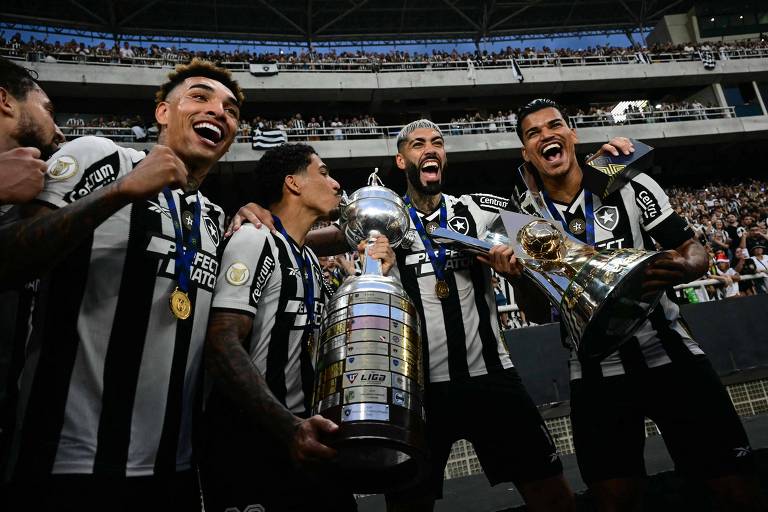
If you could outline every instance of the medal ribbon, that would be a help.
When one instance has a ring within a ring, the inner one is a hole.
[[[175,263],[175,270],[178,288],[184,293],[188,292],[189,286],[190,270],[195,257],[199,249],[200,241],[201,203],[201,199],[199,193],[196,194],[196,200],[194,204],[194,210],[192,226],[189,232],[186,242],[183,237],[183,233],[181,224],[182,220],[178,212],[172,192],[166,187],[163,191],[172,219],[175,233],[175,246],[176,250]]]
[[[440,246],[438,251],[435,252],[424,226],[415,209],[412,205],[410,199],[407,194],[403,198],[405,203],[408,208],[409,214],[421,239],[434,270],[435,276],[438,281],[445,281],[445,277],[446,251],[445,246]],[[439,227],[446,228],[447,224],[447,210],[444,197],[441,198],[439,218]]]
[[[276,227],[286,240],[292,251],[300,271],[302,281],[304,288],[304,298],[308,321],[305,327],[305,335],[310,334],[314,327],[314,306],[315,302],[314,291],[314,281],[312,275],[312,264],[308,255],[305,256],[296,248],[292,239],[287,233],[280,219],[275,215],[273,215],[273,221]]]
[[[594,225],[593,196],[588,190],[582,188],[584,195],[584,202],[585,206],[584,210],[586,227],[585,226],[587,244],[593,246],[595,242]],[[560,221],[565,230],[575,236],[578,236],[571,232],[568,224],[552,201],[543,186],[541,189],[541,194],[545,201],[548,209],[553,216]]]

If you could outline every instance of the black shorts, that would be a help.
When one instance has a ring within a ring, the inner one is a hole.
[[[502,482],[526,483],[562,474],[562,466],[554,444],[539,412],[528,394],[515,369],[511,368],[486,375],[447,382],[429,384],[426,391],[425,404],[427,423],[426,434],[430,460],[430,475],[424,483],[400,494],[386,496],[389,502],[403,502],[427,498],[441,498],[445,468],[452,446],[457,440],[466,439],[472,443],[485,474],[492,486]]]
[[[654,421],[661,433],[678,472],[684,475],[704,479],[751,471],[754,463],[747,436],[727,392],[705,355],[653,368],[639,370],[630,375],[579,379],[571,382],[571,417],[576,453],[583,480],[587,483],[616,478],[645,477],[644,454],[645,431],[644,422],[646,417]]]
[[[209,402],[204,419],[204,427],[200,460],[201,480],[206,512],[224,512],[228,510],[263,510],[274,512],[337,511],[342,512],[358,510],[352,492],[343,488],[343,481],[338,480],[323,467],[318,467],[317,471],[301,469],[294,464],[286,448],[276,442],[270,434],[260,430],[232,404],[213,399]]]
[[[0,510],[7,512],[33,511],[38,512],[112,512],[163,511],[198,512],[202,509],[197,474],[192,469],[166,475],[144,476],[133,477],[74,474],[54,475],[38,479],[18,481],[5,485],[0,497]]]

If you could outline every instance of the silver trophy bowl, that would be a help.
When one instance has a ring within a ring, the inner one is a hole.
[[[415,484],[426,474],[426,457],[424,437],[425,415],[423,406],[424,376],[419,316],[414,304],[396,278],[382,275],[380,261],[370,258],[366,249],[362,275],[347,279],[325,307],[315,359],[316,378],[313,411],[337,423],[340,428],[327,442],[339,451],[333,463],[348,487],[356,493],[376,493],[397,491]],[[342,211],[342,229],[351,248],[355,251],[359,243],[367,240],[370,247],[378,235],[385,235],[395,247],[402,241],[411,223],[404,202],[391,190],[381,185],[375,173],[369,179],[369,186],[361,188],[349,197]]]

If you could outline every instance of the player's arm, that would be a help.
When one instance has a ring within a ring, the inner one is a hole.
[[[337,225],[333,224],[329,226],[311,231],[307,234],[306,242],[318,256],[331,256],[347,252],[349,248],[341,231]],[[273,232],[275,231],[271,212],[255,203],[251,202],[240,208],[233,218],[224,236],[229,236],[240,228],[245,222],[249,222],[258,228],[263,225]]]
[[[695,236],[688,223],[673,210],[666,195],[656,182],[642,173],[631,180],[631,184],[635,191],[636,201],[639,206],[641,227],[646,231],[665,249],[662,256],[646,268],[646,278],[642,288],[649,293],[694,280],[704,275],[709,265],[709,259],[705,249],[694,237]]]
[[[335,457],[335,450],[319,442],[318,438],[321,432],[333,432],[338,428],[334,423],[319,416],[304,420],[292,414],[271,392],[264,378],[251,360],[243,345],[252,328],[252,319],[248,314],[223,310],[214,310],[210,319],[205,347],[205,358],[207,371],[214,377],[216,385],[242,409],[255,424],[259,425],[272,434],[279,441],[289,448],[292,457],[299,462]]]
[[[136,200],[155,195],[166,186],[174,187],[186,183],[186,167],[171,150],[164,146],[155,146],[150,154],[140,162],[134,170],[121,178],[61,208],[51,204],[32,203],[24,206],[22,212],[24,219],[0,229],[0,288],[15,286],[47,272],[79,245],[103,222],[117,211]]]

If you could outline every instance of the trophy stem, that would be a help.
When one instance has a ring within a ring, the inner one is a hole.
[[[365,255],[362,264],[362,274],[366,275],[383,276],[381,260],[373,258],[368,254],[380,234],[376,229],[369,232],[365,250]]]

